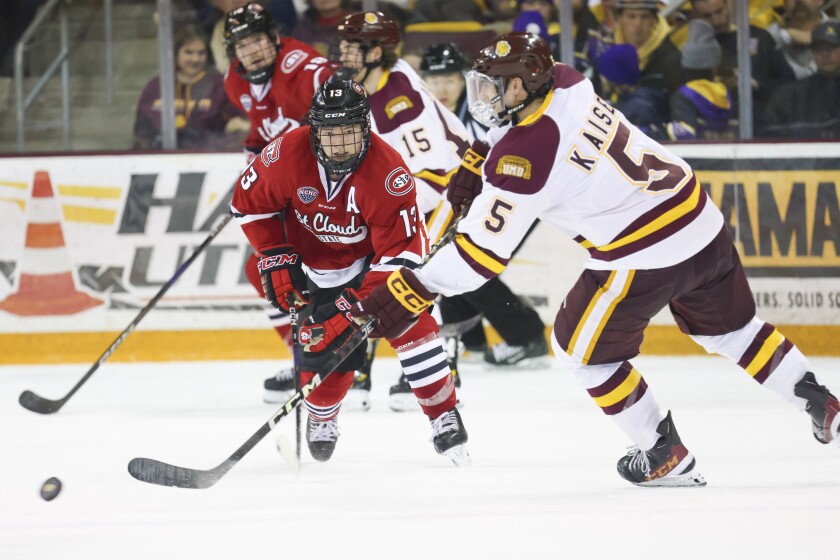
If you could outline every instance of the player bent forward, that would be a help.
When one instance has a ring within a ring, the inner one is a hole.
[[[594,93],[592,84],[573,68],[553,63],[547,43],[532,34],[506,33],[481,51],[466,79],[471,113],[482,122],[496,127],[487,136],[492,148],[487,156],[479,188],[450,188],[449,199],[457,204],[476,196],[453,244],[443,248],[420,271],[399,270],[354,308],[357,315],[377,315],[382,328],[396,334],[413,323],[418,300],[429,306],[437,293],[448,295],[471,290],[504,269],[511,253],[537,218],[575,237],[590,253],[590,259],[557,314],[551,343],[558,360],[578,378],[598,406],[636,443],[617,465],[620,476],[634,484],[648,486],[690,486],[706,484],[689,450],[682,444],[670,412],[663,416],[649,386],[630,360],[638,354],[645,328],[655,314],[667,304],[681,329],[706,349],[733,359],[757,382],[812,416],[814,437],[822,443],[838,442],[839,401],[818,383],[802,353],[772,325],[756,318],[754,301],[740,261],[720,211],[711,202],[685,161],[650,139]]]
[[[302,382],[307,383],[359,327],[349,309],[401,266],[417,267],[428,251],[428,241],[416,203],[414,182],[399,154],[370,130],[370,104],[360,84],[347,80],[334,80],[319,86],[308,114],[311,125],[295,129],[269,144],[243,173],[232,200],[232,211],[260,258],[259,265],[265,296],[274,306],[288,312],[291,305],[303,305],[300,331]],[[457,408],[455,386],[435,320],[424,310],[410,329],[394,336],[375,328],[371,337],[385,337],[395,350],[422,410],[431,419],[433,448],[459,466],[468,464],[467,434]],[[309,413],[305,438],[314,459],[324,462],[331,457],[339,436],[337,417],[343,400],[366,351],[362,344],[304,400]]]

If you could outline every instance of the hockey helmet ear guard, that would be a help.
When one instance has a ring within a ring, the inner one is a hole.
[[[365,157],[370,144],[370,104],[363,88],[357,83],[350,80],[330,79],[321,85],[315,95],[309,111],[310,133],[310,144],[313,154],[329,174],[335,176],[344,176],[356,170]]]
[[[280,41],[280,34],[271,16],[260,4],[253,2],[229,12],[225,17],[224,40],[228,57],[233,60],[240,60],[235,71],[250,83],[263,84],[269,81],[273,74],[275,62]],[[254,67],[249,70],[237,54],[237,44],[253,36],[248,47],[250,54],[256,61]],[[262,33],[268,40],[258,40]]]

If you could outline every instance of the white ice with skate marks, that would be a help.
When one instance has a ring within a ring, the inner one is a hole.
[[[835,557],[840,505],[840,449],[815,443],[807,416],[786,405],[725,360],[711,357],[649,358],[635,360],[662,406],[672,408],[677,428],[709,485],[704,488],[637,488],[619,478],[614,465],[629,443],[569,375],[555,368],[519,371],[463,363],[462,417],[469,432],[472,467],[458,470],[431,448],[429,422],[419,413],[394,413],[387,409],[387,389],[399,376],[396,359],[378,359],[373,370],[372,410],[341,415],[341,437],[331,462],[318,464],[305,451],[299,473],[278,454],[274,442],[278,433],[294,444],[294,417],[287,418],[212,489],[192,490],[158,487],[133,480],[125,468],[131,457],[144,456],[187,467],[211,468],[228,456],[278,408],[261,402],[261,383],[279,364],[266,362],[107,364],[54,416],[39,416],[18,406],[17,397],[26,388],[52,399],[62,395],[82,376],[88,365],[0,367],[0,557],[4,559],[301,559],[306,558],[427,559],[431,556],[468,559],[571,558],[748,558],[777,559]],[[813,359],[820,381],[840,391],[840,360]],[[49,504],[38,497],[41,483],[53,475],[65,484],[60,495]]]

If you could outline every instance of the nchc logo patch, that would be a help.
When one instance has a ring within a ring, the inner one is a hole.
[[[247,94],[242,94],[240,97],[240,102],[246,112],[250,112],[252,108],[252,98]]]
[[[414,180],[411,174],[410,174],[401,167],[398,167],[390,173],[386,179],[386,190],[390,193],[396,196],[402,196],[410,192],[414,186]]]
[[[300,200],[305,204],[309,204],[315,200],[318,195],[318,191],[315,187],[309,186],[305,186],[297,188],[297,195]]]
[[[496,169],[496,174],[505,175],[529,180],[531,177],[532,165],[530,161],[524,158],[517,156],[506,155],[499,159]]]

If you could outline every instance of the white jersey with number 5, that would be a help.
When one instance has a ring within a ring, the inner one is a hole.
[[[574,69],[557,63],[554,70],[553,86],[538,111],[517,125],[491,129],[487,139],[492,147],[483,168],[483,189],[460,224],[455,242],[442,249],[418,274],[425,287],[445,295],[473,290],[505,268],[514,250],[537,218],[576,239],[590,254],[588,269],[657,269],[677,264],[700,251],[719,233],[724,218],[705,193],[686,162],[639,131],[624,116],[595,94],[591,83]]]
[[[401,154],[417,184],[417,201],[422,213],[431,212],[437,206],[448,183],[450,173],[460,165],[461,157],[469,146],[466,129],[459,119],[434,98],[424,83],[409,64],[399,59],[396,64],[382,76],[375,92],[369,93],[369,100],[371,104],[372,129]]]

